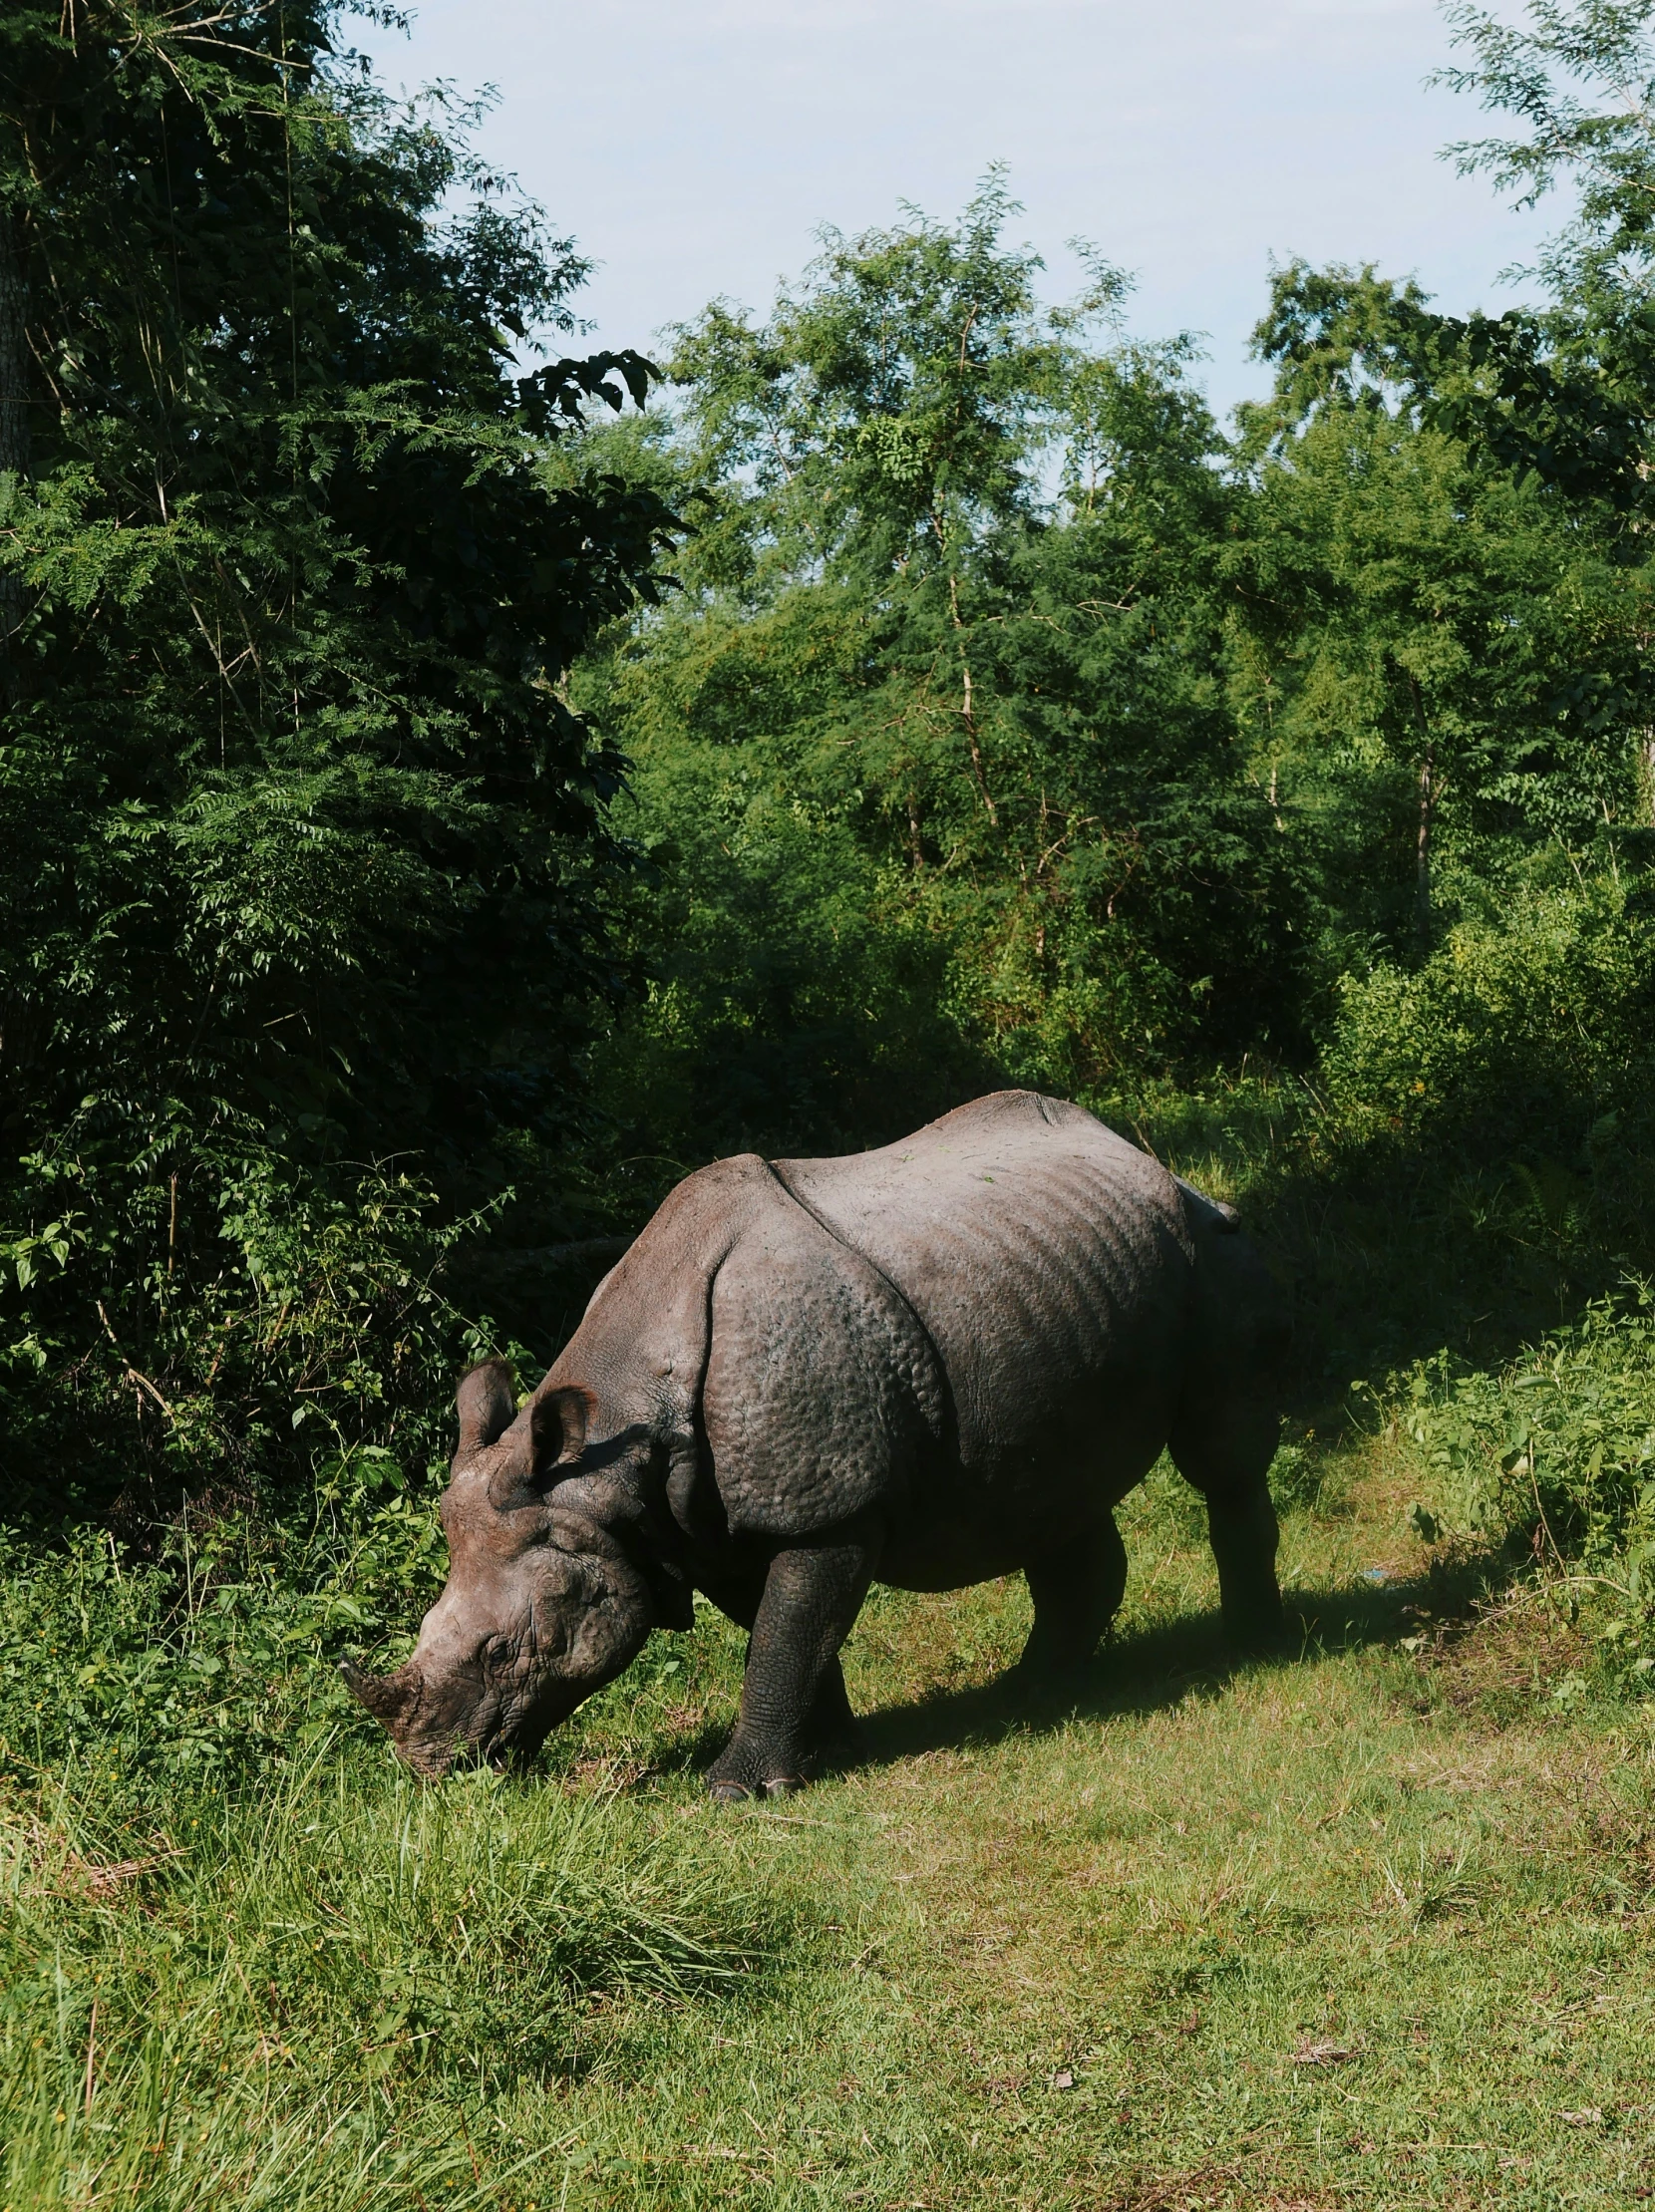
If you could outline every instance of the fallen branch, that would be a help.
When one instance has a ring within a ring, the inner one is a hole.
[[[138,1391],[147,1392],[161,1411],[170,1421],[173,1417],[173,1409],[155,1384],[127,1360],[117,1340],[102,1300],[97,1300],[97,1309],[105,1331],[123,1366],[125,1378]]]

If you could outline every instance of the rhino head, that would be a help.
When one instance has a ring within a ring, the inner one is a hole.
[[[419,1773],[438,1776],[459,1758],[502,1766],[513,1753],[528,1754],[584,1700],[621,1673],[645,1643],[657,1616],[649,1587],[589,1505],[584,1484],[560,1493],[558,1485],[578,1473],[593,1400],[579,1387],[543,1391],[517,1416],[508,1368],[492,1361],[467,1374],[458,1393],[459,1446],[440,1509],[452,1557],[447,1585],[424,1621],[413,1657],[394,1674],[377,1678],[347,1660],[341,1670],[352,1693],[384,1725],[402,1758]]]

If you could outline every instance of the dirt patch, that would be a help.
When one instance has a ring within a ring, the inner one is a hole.
[[[1214,2166],[1173,2174],[1148,2174],[1136,2179],[1125,2189],[1100,2201],[1096,2212],[1339,2212],[1348,2201],[1344,2196],[1307,2190],[1283,2181],[1283,2177],[1236,2165]]]
[[[1496,1718],[1506,1717],[1517,1704],[1531,1711],[1559,1679],[1587,1674],[1594,1665],[1594,1649],[1589,1640],[1563,1618],[1540,1591],[1527,1590],[1481,1610],[1461,1632],[1446,1634],[1434,1658],[1433,1671],[1445,1697],[1458,1711],[1470,1714],[1481,1708]]]

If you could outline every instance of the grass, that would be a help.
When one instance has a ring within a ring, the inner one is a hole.
[[[1120,1630],[1080,1708],[1031,1714],[994,1687],[1027,1626],[1019,1583],[932,1600],[876,1595],[849,1648],[851,1695],[869,1716],[867,1762],[783,1806],[712,1810],[695,1769],[729,1719],[741,1658],[737,1635],[710,1616],[693,1636],[661,1637],[525,1780],[414,1788],[366,1738],[324,1732],[303,1756],[243,1781],[209,1775],[141,1805],[89,1763],[0,1798],[5,1992],[0,2067],[0,2206],[1287,2206],[1623,2205],[1655,2182],[1653,1706],[1601,1696],[1586,1645],[1483,1561],[1435,1566],[1405,1522],[1414,1472],[1391,1436],[1321,1456],[1286,1522],[1285,1572],[1305,1627],[1301,1657],[1236,1670],[1224,1659],[1193,1499],[1160,1472],[1125,1514],[1135,1572]]]
[[[1245,1200],[1302,1301],[1296,1419],[1276,1470],[1296,1653],[1238,1667],[1221,1644],[1198,1502],[1163,1466],[1122,1513],[1133,1570],[1119,1630],[1077,1706],[1035,1711],[998,1686],[1029,1626],[1020,1580],[933,1599],[874,1592],[845,1655],[866,1757],[785,1805],[712,1809],[699,1776],[734,1714],[743,1638],[709,1609],[692,1635],[664,1635],[519,1777],[412,1785],[317,1655],[414,1619],[437,1568],[429,1510],[415,1490],[358,1498],[338,1533],[209,1536],[126,1565],[106,1538],[0,1553],[0,2208],[369,2208],[840,2207],[1237,2208],[1625,2206],[1655,2193],[1655,1707],[1599,1622],[1573,1627],[1500,1556],[1423,1543],[1411,1507],[1441,1501],[1443,1441],[1420,1420],[1359,1433],[1349,1386],[1360,1375],[1398,1407],[1386,1371],[1443,1351],[1488,1377],[1448,1410],[1497,1465],[1512,1350],[1648,1259],[1655,1202],[1644,1166],[1588,1162],[1548,1214],[1516,1171],[1389,1184],[1309,1157],[1279,1092],[1242,1086],[1142,1131],[1194,1180]],[[1636,1459],[1649,1383],[1641,1339],[1622,1331],[1565,1441],[1588,1475]]]

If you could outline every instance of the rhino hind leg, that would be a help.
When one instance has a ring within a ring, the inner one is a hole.
[[[1022,1679],[1036,1684],[1059,1683],[1084,1671],[1120,1606],[1126,1586],[1128,1566],[1125,1548],[1112,1514],[1106,1513],[1091,1529],[1070,1532],[1062,1543],[1025,1566],[1036,1619],[1016,1671]]]
[[[1279,1529],[1266,1478],[1279,1435],[1279,1420],[1272,1406],[1238,1396],[1185,1416],[1174,1427],[1167,1447],[1178,1470],[1206,1499],[1210,1544],[1218,1570],[1222,1624],[1228,1641],[1245,1651],[1266,1651],[1282,1642],[1284,1615],[1275,1566]]]
[[[853,1725],[837,1654],[866,1593],[877,1554],[877,1530],[841,1530],[835,1540],[782,1550],[771,1561],[753,1622],[737,1727],[728,1745],[708,1771],[708,1786],[716,1801],[788,1794],[803,1786],[823,1750],[841,1747]]]

